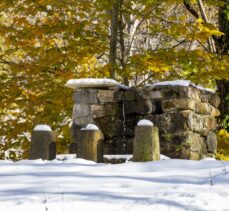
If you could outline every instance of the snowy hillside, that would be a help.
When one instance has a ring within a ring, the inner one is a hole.
[[[130,162],[123,164],[111,165],[113,164],[97,164],[93,162],[80,159],[72,159],[48,161],[37,160],[33,161],[21,161],[17,162],[5,161],[0,161],[0,211],[6,211],[10,210],[15,211],[87,211],[92,210],[96,211],[109,210],[125,211],[130,210],[138,211],[155,210],[159,211],[164,210],[229,210],[229,163],[212,160],[193,161],[179,160],[163,160],[155,162],[141,163],[136,163]],[[213,186],[211,184],[210,173],[211,173]]]

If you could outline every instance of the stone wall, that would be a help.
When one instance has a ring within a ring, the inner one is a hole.
[[[73,113],[73,124],[72,128],[74,141],[76,143],[80,128],[85,127],[89,123],[93,123],[97,125],[101,129],[103,133],[105,138],[104,147],[104,154],[115,154],[132,153],[132,142],[127,142],[124,135],[124,123],[125,119],[124,112],[124,104],[122,100],[118,100],[119,94],[123,92],[122,88],[106,89],[85,88],[83,89],[77,89],[74,94],[73,98],[74,102]],[[73,143],[73,147],[77,145]],[[73,149],[72,152],[76,150]]]
[[[216,153],[217,143],[216,136],[214,132],[217,127],[217,122],[216,118],[219,114],[218,106],[220,102],[219,98],[216,94],[203,89],[199,89],[194,86],[167,86],[146,87],[142,89],[131,88],[126,91],[120,88],[112,89],[99,89],[91,88],[77,89],[74,94],[73,123],[73,135],[75,143],[77,142],[77,136],[79,129],[85,126],[89,123],[97,124],[104,134],[105,138],[104,147],[104,154],[121,154],[126,153],[131,154],[132,152],[134,129],[140,119],[148,119],[154,123],[159,129],[160,137],[161,153],[172,158],[176,158],[193,159],[197,160],[207,156],[211,156]]]

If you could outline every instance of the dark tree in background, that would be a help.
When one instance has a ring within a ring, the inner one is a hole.
[[[229,0],[224,0],[225,4],[223,6],[219,7],[219,12],[218,16],[219,20],[219,27],[220,31],[224,33],[224,36],[220,37],[221,38],[216,39],[217,51],[218,54],[222,57],[226,55],[228,56],[229,54],[229,19],[228,14],[229,4]],[[218,88],[218,92],[220,96],[222,101],[221,106],[221,116],[223,120],[223,125],[226,130],[229,131],[229,81],[227,80],[221,80],[217,82]]]

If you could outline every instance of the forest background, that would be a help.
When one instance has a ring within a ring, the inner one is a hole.
[[[140,87],[147,83],[151,83],[158,80],[188,79],[197,84],[215,89],[221,98],[221,115],[219,120],[220,140],[229,143],[229,4],[229,0],[98,0],[1,0],[0,5],[0,140],[0,158],[23,159],[27,158],[30,141],[30,134],[36,124],[48,124],[58,132],[58,153],[67,153],[71,135],[72,91],[63,86],[68,79],[88,77],[108,77],[113,78],[127,85]]]

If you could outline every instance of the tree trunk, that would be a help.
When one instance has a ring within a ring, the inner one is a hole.
[[[129,84],[128,77],[125,75],[126,71],[126,52],[124,36],[123,19],[123,15],[122,10],[123,0],[120,0],[119,9],[119,20],[118,24],[119,34],[120,50],[121,52],[120,57],[120,61],[122,68],[123,74],[124,72],[123,76],[123,80],[124,84],[128,86]]]
[[[116,0],[113,5],[111,12],[111,25],[110,42],[110,50],[109,55],[110,73],[110,77],[114,79],[115,79],[115,67],[116,63],[117,45],[118,27],[118,23],[119,5],[119,0]]]
[[[204,5],[202,0],[198,0],[198,4],[201,14],[202,19],[207,23],[209,23],[209,21],[205,10]],[[216,53],[216,49],[214,41],[212,37],[209,37],[208,40],[209,51],[215,53]]]
[[[225,34],[225,35],[221,37],[221,38],[217,40],[218,52],[219,54],[224,55],[229,55],[229,20],[227,18],[227,14],[225,12],[226,9],[229,5],[229,0],[224,0],[225,4],[224,6],[219,8],[219,18],[218,16],[219,22],[219,30]]]

